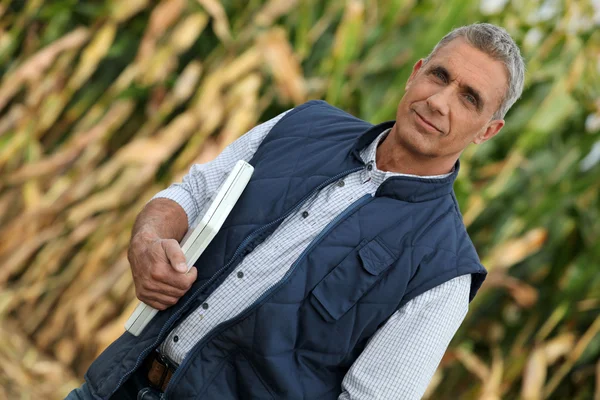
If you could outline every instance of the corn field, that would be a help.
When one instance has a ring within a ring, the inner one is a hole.
[[[504,26],[521,46],[528,67],[524,96],[509,113],[502,133],[484,145],[468,147],[461,157],[462,167],[455,189],[470,234],[489,275],[430,383],[425,399],[600,399],[600,28],[600,2],[596,0],[350,0],[344,1],[292,0],[137,0],[115,1],[39,0],[0,2],[0,399],[59,399],[80,383],[91,360],[124,331],[123,325],[137,303],[126,254],[134,217],[155,193],[181,178],[192,164],[209,161],[231,142],[257,124],[307,100],[320,98],[374,123],[392,119],[414,62],[428,53],[442,36],[454,27],[482,20]]]

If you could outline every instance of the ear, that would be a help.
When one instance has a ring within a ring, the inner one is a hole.
[[[501,130],[505,123],[505,120],[492,120],[487,127],[475,136],[472,142],[476,144],[481,144],[494,137]]]
[[[413,68],[412,72],[407,81],[405,87],[405,91],[409,87],[414,78],[417,74],[418,72],[424,64],[424,59],[419,59],[421,60],[417,61],[413,67]]]

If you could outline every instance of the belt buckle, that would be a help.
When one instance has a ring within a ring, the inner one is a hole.
[[[148,379],[150,383],[150,386],[161,391],[164,391],[164,386],[166,386],[166,382],[169,372],[174,372],[175,369],[173,364],[164,356],[160,352],[156,351],[154,359],[157,363],[163,367],[159,380],[156,383],[156,376],[152,374],[152,365],[148,375]]]

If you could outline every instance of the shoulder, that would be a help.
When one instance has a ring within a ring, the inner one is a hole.
[[[413,239],[413,246],[426,245],[443,249],[457,256],[466,257],[471,257],[476,263],[480,262],[476,252],[463,221],[462,215],[453,192],[452,193],[420,205],[420,212],[413,214],[416,230]]]
[[[304,122],[310,122],[304,118],[310,115],[312,119],[309,121],[312,122],[322,119],[335,119],[349,122],[360,123],[370,125],[368,122],[356,117],[349,113],[322,100],[312,100],[296,107],[286,114],[279,122],[282,123],[300,119]]]
[[[320,141],[326,140],[336,142],[345,141],[349,139],[354,139],[373,125],[352,115],[345,111],[333,106],[322,100],[311,100],[291,110],[282,118],[277,123],[266,138],[264,143],[269,143],[281,139],[285,139],[296,138],[304,140],[309,139]]]

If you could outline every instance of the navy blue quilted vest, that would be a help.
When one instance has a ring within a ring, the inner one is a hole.
[[[191,350],[171,380],[165,394],[167,399],[336,399],[341,391],[341,381],[372,335],[402,305],[425,291],[463,274],[472,274],[471,301],[484,279],[486,273],[466,232],[452,188],[460,166],[458,161],[454,172],[445,179],[424,179],[413,177],[393,177],[382,183],[374,197],[367,195],[352,204],[326,227],[293,264],[283,279],[237,317],[216,327]],[[250,162],[256,170],[242,197],[219,233],[197,262],[198,280],[177,305],[158,314],[138,338],[126,332],[96,359],[86,374],[86,380],[97,398],[108,399],[142,363],[145,357],[163,341],[170,330],[204,301],[242,259],[274,231],[285,218],[296,211],[316,191],[365,166],[358,153],[394,121],[373,126],[321,101],[312,101],[294,109],[281,119],[267,136]]]

